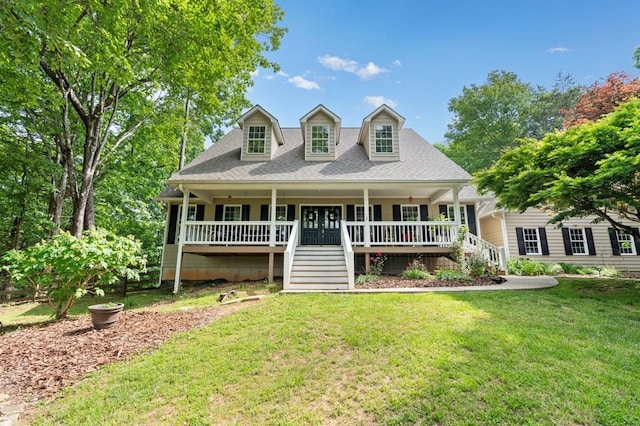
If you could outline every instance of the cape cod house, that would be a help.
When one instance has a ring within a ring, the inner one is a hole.
[[[342,127],[340,117],[321,104],[300,118],[300,127],[281,128],[277,119],[258,104],[240,117],[236,127],[168,180],[169,187],[157,198],[167,205],[167,221],[160,279],[174,281],[174,292],[178,292],[180,280],[228,279],[235,280],[282,277],[285,290],[353,289],[355,273],[368,269],[371,254],[384,253],[403,267],[412,256],[422,255],[429,267],[439,257],[448,255],[462,223],[471,230],[464,243],[469,251],[482,249],[488,260],[498,264],[502,261],[499,249],[481,239],[477,208],[482,200],[469,188],[470,175],[410,129],[403,128],[404,118],[388,106],[382,105],[363,119],[360,127]]]

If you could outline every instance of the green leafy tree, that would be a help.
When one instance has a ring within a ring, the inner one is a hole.
[[[539,137],[562,127],[562,110],[570,107],[574,104],[581,89],[575,84],[570,76],[560,73],[552,89],[548,90],[540,86],[534,89],[531,85],[521,82],[515,73],[503,71],[491,71],[483,85],[464,87],[462,95],[449,101],[449,110],[455,115],[446,132],[447,145],[435,145],[452,160],[471,173],[484,169],[492,165],[505,150],[518,145],[519,139],[527,137]]]
[[[0,105],[14,117],[23,117],[9,128],[16,133],[38,134],[33,143],[56,145],[50,154],[64,171],[59,173],[57,210],[68,194],[72,201],[70,228],[73,235],[77,236],[94,225],[94,183],[97,175],[127,147],[129,141],[152,117],[171,110],[170,105],[183,105],[189,99],[191,106],[190,117],[209,122],[208,131],[237,115],[247,102],[243,94],[251,82],[251,72],[260,67],[277,67],[263,56],[263,51],[277,48],[284,30],[277,26],[283,14],[271,0],[222,1],[193,0],[128,2],[25,0],[7,0],[0,5],[0,88],[4,98],[21,99],[25,107]],[[35,129],[37,121],[48,127]]]
[[[475,181],[481,191],[493,191],[502,207],[519,211],[534,207],[547,209],[553,213],[551,223],[560,223],[567,218],[595,216],[597,221],[607,221],[615,228],[639,236],[637,225],[632,227],[622,219],[640,223],[640,100],[636,99],[623,105],[614,112],[600,120],[579,125],[562,132],[547,134],[542,140],[526,139],[520,145],[505,152],[492,167],[475,175]]]
[[[90,286],[116,282],[121,277],[132,279],[139,279],[139,272],[144,270],[147,261],[141,252],[141,244],[131,238],[117,236],[104,230],[96,229],[84,233],[80,239],[67,232],[56,235],[50,240],[41,242],[26,249],[9,251],[3,258],[5,264],[4,269],[8,271],[15,282],[30,289],[35,293],[45,290],[55,305],[55,319],[65,318],[75,299],[84,295]]]

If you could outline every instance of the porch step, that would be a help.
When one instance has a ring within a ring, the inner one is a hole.
[[[330,246],[300,246],[296,250],[291,273],[289,288],[293,290],[348,290],[348,280],[346,264],[342,247]]]

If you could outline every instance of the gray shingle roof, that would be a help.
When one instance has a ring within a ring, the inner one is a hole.
[[[373,182],[400,181],[435,182],[442,181],[465,181],[471,178],[469,174],[426,141],[411,129],[402,129],[400,133],[400,161],[370,161],[363,147],[356,144],[360,128],[342,128],[335,160],[322,162],[305,161],[302,135],[299,128],[282,128],[285,144],[277,148],[274,158],[270,161],[251,162],[239,160],[242,146],[242,129],[233,129],[180,171],[170,177],[168,184],[204,182],[209,181],[226,182],[276,181],[283,182],[369,181]]]

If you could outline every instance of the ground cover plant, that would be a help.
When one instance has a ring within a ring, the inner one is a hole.
[[[640,424],[640,396],[634,391],[640,378],[640,354],[637,345],[640,340],[640,281],[628,280],[562,278],[558,287],[542,291],[350,295],[328,294],[283,295],[266,298],[260,304],[174,338],[153,353],[113,365],[80,383],[59,399],[42,407],[35,424],[356,424]]]

